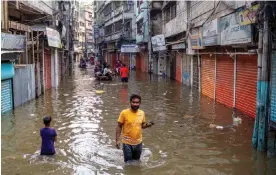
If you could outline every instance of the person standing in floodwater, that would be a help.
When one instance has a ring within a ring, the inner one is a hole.
[[[123,64],[123,67],[120,68],[121,81],[124,82],[126,82],[127,84],[128,80],[128,74],[129,72],[127,66],[126,68],[126,64]]]
[[[50,124],[52,120],[53,119],[49,116],[45,116],[43,119],[43,124],[44,122],[45,127],[40,130],[40,135],[42,139],[41,151],[41,155],[53,155],[55,154],[55,150],[54,143],[57,139],[57,134],[55,130],[56,129],[50,128]]]
[[[117,149],[120,149],[120,141],[119,139],[122,131],[122,140],[123,146],[124,160],[125,162],[132,161],[132,160],[139,161],[142,151],[142,129],[144,129],[150,127],[155,123],[152,122],[146,123],[145,112],[139,109],[141,101],[141,96],[134,94],[130,96],[130,101],[131,107],[132,108],[123,110],[120,114],[116,131],[116,145]]]

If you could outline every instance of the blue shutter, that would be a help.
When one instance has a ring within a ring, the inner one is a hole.
[[[270,117],[271,121],[276,122],[276,53],[275,51],[272,59],[272,72],[271,89],[271,113]]]
[[[7,112],[8,111],[12,109],[13,107],[12,89],[12,84],[10,83],[12,83],[11,79],[9,79],[1,81],[1,113]]]

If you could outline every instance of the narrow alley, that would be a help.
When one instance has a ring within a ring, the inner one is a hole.
[[[132,71],[128,84],[123,84],[116,78],[111,82],[99,82],[94,80],[92,67],[82,70],[76,67],[62,80],[58,88],[46,91],[45,95],[16,108],[12,111],[2,115],[2,174],[9,174],[130,174],[243,174],[271,174],[275,173],[276,158],[265,157],[263,153],[258,152],[251,147],[252,129],[254,125],[254,120],[235,113],[231,109],[219,104],[214,104],[212,100],[204,96],[200,96],[200,93],[182,85],[176,81],[144,73]],[[140,166],[126,166],[123,161],[123,151],[115,149],[115,131],[119,114],[122,109],[129,107],[129,95],[136,92],[142,96],[141,108],[146,112],[147,120],[153,120],[156,124],[151,128],[143,130],[144,144]],[[46,157],[40,156],[40,148],[41,140],[38,132],[42,126],[42,117],[47,114],[53,117],[52,127],[57,130],[58,138],[56,145],[57,154],[53,157]],[[238,116],[242,118],[242,124],[236,127],[231,127],[221,130],[210,128],[210,124],[228,126],[233,123],[232,116]],[[103,90],[103,94],[97,94],[95,90]]]

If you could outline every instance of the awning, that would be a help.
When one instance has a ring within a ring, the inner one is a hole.
[[[1,80],[12,78],[14,75],[14,67],[12,63],[1,63]]]

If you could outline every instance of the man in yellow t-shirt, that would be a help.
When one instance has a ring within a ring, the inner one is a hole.
[[[124,160],[125,162],[134,160],[138,161],[142,152],[142,128],[145,129],[143,128],[151,127],[154,123],[152,122],[146,123],[145,115],[144,111],[140,110],[139,109],[141,101],[141,97],[139,95],[133,94],[130,98],[131,109],[126,109],[121,112],[119,117],[118,120],[118,124],[116,132],[116,146],[119,150],[120,148],[120,141],[119,139],[122,131],[123,152],[124,154]]]

